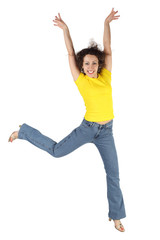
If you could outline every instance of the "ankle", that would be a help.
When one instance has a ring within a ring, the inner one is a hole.
[[[20,131],[15,131],[14,136],[17,140],[18,137],[18,132]]]

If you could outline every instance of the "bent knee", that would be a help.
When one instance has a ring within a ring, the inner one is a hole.
[[[56,158],[59,158],[63,156],[55,154],[53,154],[55,155],[51,154]]]
[[[59,150],[59,148],[57,148],[54,146],[49,146],[46,150],[49,154],[56,158],[59,158],[65,155],[62,151]]]
[[[51,154],[53,157],[58,158],[63,157],[65,155],[61,153],[61,152],[53,150]]]

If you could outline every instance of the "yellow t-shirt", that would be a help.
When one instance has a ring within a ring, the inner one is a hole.
[[[113,109],[112,93],[111,80],[111,72],[109,71],[105,68],[103,68],[98,76],[98,78],[92,78],[82,73],[81,72],[79,76],[75,82],[81,95],[82,95],[86,108],[86,112],[84,117],[86,120],[95,122],[100,121],[104,121],[109,120],[114,118]]]

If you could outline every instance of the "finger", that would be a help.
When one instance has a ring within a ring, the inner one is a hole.
[[[56,16],[55,17],[56,20],[60,20],[60,18]]]
[[[118,13],[118,11],[115,12],[115,11],[111,14],[114,15]]]
[[[61,21],[62,19],[60,15],[60,13],[58,13],[58,15],[60,19]]]
[[[115,16],[112,18],[119,18],[121,16]]]
[[[118,13],[118,11],[117,11],[113,13],[115,14],[114,15]]]

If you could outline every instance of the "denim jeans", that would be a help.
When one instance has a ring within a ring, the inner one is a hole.
[[[80,125],[76,128],[67,136],[58,143],[46,136],[36,129],[24,123],[21,127],[18,134],[18,138],[26,140],[34,145],[39,148],[47,152],[53,156],[57,158],[62,157],[74,151],[74,150],[87,143],[93,143],[97,148],[100,154],[103,161],[104,167],[106,173],[107,189],[107,195],[109,208],[108,217],[115,219],[120,219],[126,217],[125,208],[121,189],[120,188],[119,170],[117,154],[112,130],[113,124],[113,119],[109,122],[103,125],[93,122],[88,121],[84,118]]]

